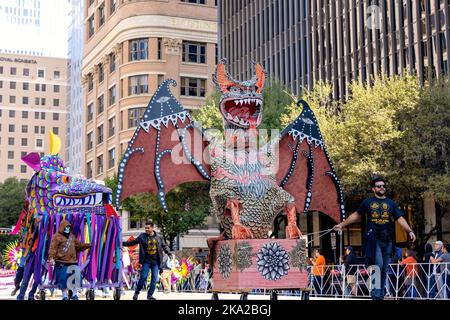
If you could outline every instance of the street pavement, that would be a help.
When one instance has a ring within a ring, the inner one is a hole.
[[[153,296],[158,300],[211,300],[212,295],[211,293],[189,292],[173,292],[166,294],[157,291]],[[239,294],[219,293],[219,300],[239,300],[240,296]],[[101,290],[96,290],[96,300],[113,300],[112,291],[104,298],[103,293]],[[248,294],[248,300],[270,300],[269,295],[260,295]],[[2,290],[0,293],[0,300],[14,300],[17,298],[11,296],[9,291]],[[45,299],[52,300],[61,300],[61,293],[59,290],[55,290],[55,294],[52,298],[48,293]],[[279,295],[278,300],[301,300],[300,296],[283,296]],[[124,296],[123,294],[121,300],[132,300],[133,295],[133,291],[126,290]],[[139,300],[146,300],[146,292],[142,290],[139,296]],[[327,300],[331,298],[317,298],[311,297],[310,300]],[[79,299],[86,299],[85,294],[79,294]]]

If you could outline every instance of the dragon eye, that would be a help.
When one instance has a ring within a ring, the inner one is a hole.
[[[68,176],[64,176],[61,178],[63,183],[67,184],[70,183],[70,177]]]
[[[240,91],[239,87],[236,87],[234,86],[232,87],[228,90],[232,93],[236,94],[240,93]]]

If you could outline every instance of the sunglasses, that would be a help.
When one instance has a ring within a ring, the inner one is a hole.
[[[386,188],[386,185],[384,184],[380,185],[375,185],[376,188]]]

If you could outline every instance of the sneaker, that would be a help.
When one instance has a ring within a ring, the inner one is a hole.
[[[31,294],[28,298],[28,300],[35,300],[35,297],[32,295]]]
[[[11,293],[11,296],[15,296],[17,292],[20,288],[21,287],[15,287]]]
[[[75,296],[72,296],[70,300],[79,300],[79,299],[77,295],[73,295]]]
[[[148,297],[147,300],[156,300],[156,297],[155,299],[152,295],[151,297]]]
[[[138,294],[134,294],[133,296],[133,300],[138,300]]]

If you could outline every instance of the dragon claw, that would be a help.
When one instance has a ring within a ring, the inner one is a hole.
[[[247,239],[254,238],[254,237],[251,231],[246,227],[239,223],[240,224],[235,224],[232,228],[232,239]]]

